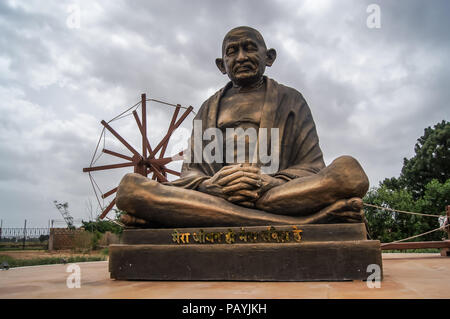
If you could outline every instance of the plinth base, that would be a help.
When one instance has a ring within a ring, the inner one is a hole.
[[[125,230],[123,236],[124,244],[109,246],[109,270],[112,278],[123,280],[192,280],[265,281],[328,281],[365,280],[374,271],[367,272],[369,264],[379,265],[382,277],[382,265],[380,245],[379,241],[366,240],[365,230],[362,224],[306,225],[266,227],[244,227],[189,229]]]

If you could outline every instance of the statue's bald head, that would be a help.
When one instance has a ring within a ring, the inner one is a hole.
[[[220,71],[228,76],[235,85],[243,87],[259,82],[262,78],[266,67],[272,65],[276,58],[276,51],[273,49],[267,49],[264,39],[259,31],[247,26],[240,26],[231,30],[225,35],[222,46],[222,57],[216,59],[216,64]]]
[[[222,53],[224,53],[224,51],[227,41],[230,41],[237,40],[243,37],[249,36],[259,42],[257,43],[267,49],[265,41],[263,37],[259,31],[253,28],[246,26],[240,26],[230,30],[225,36],[223,40],[222,47]]]

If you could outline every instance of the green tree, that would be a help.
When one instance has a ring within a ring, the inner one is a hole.
[[[445,207],[450,204],[450,178],[444,183],[440,183],[436,178],[425,186],[424,196],[418,199],[414,199],[413,194],[409,191],[405,189],[391,189],[384,184],[377,188],[373,188],[365,195],[364,202],[366,203],[393,209],[414,212],[418,212],[440,216],[445,215]],[[365,210],[370,235],[373,239],[377,239],[383,242],[391,242],[429,231],[439,227],[440,226],[438,218],[400,213],[370,207],[366,207]],[[442,240],[444,234],[441,230],[413,239],[413,241]]]
[[[393,178],[383,180],[383,184],[392,189],[396,189],[405,188],[412,192],[415,199],[419,198],[424,195],[425,187],[433,178],[444,184],[450,177],[450,122],[444,120],[436,124],[433,128],[429,127],[425,128],[424,135],[420,137],[415,145],[415,156],[409,159],[404,158],[403,166],[399,179]]]
[[[399,178],[387,178],[381,182],[379,188],[372,188],[363,199],[365,203],[393,209],[439,215],[444,215],[446,205],[450,205],[450,122],[444,120],[433,127],[429,127],[424,130],[424,135],[419,138],[415,146],[415,156],[409,159],[404,158],[403,166]],[[373,238],[385,242],[389,242],[405,238],[437,228],[440,224],[437,218],[389,212],[384,210],[372,208],[365,208],[370,233]],[[415,241],[428,240],[441,240],[444,233],[439,231],[414,239]]]
[[[114,221],[108,220],[100,220],[97,216],[97,219],[93,221],[82,221],[82,227],[87,231],[93,233],[92,242],[92,249],[98,249],[98,244],[103,235],[107,232],[111,232],[120,236],[123,230],[123,228],[119,224],[114,222],[120,221],[120,216],[125,212],[119,211],[121,210],[114,209],[116,215]]]
[[[96,220],[92,221],[82,221],[83,228],[88,231],[95,233],[104,233],[108,231],[109,231],[116,234],[121,234],[123,229],[122,228],[119,224],[113,222],[116,221],[120,221],[120,216],[125,212],[115,209],[113,209],[115,213],[115,217],[114,221],[106,220],[100,220],[98,217]]]

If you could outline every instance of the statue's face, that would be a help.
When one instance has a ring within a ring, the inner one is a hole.
[[[271,59],[269,52],[271,50],[267,50],[265,44],[258,34],[246,29],[237,29],[229,33],[224,40],[222,54],[222,59],[217,59],[219,69],[228,76],[233,83],[240,86],[247,86],[257,82],[262,78],[266,66],[270,66],[275,58]]]

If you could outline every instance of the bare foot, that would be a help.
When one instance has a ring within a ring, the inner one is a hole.
[[[130,227],[139,227],[148,226],[149,223],[148,222],[144,220],[133,216],[128,214],[125,214],[120,216],[120,220],[125,226]]]

